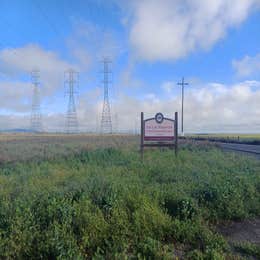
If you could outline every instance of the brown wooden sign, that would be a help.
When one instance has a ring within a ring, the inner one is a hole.
[[[166,147],[175,148],[175,153],[177,156],[178,142],[178,114],[179,113],[175,112],[175,119],[165,118],[162,113],[157,113],[154,118],[149,118],[144,120],[144,114],[145,113],[141,112],[141,141],[140,146],[142,159],[143,157],[143,153],[144,147]]]

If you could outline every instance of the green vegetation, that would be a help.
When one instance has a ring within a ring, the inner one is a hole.
[[[190,136],[198,136],[211,137],[228,138],[235,139],[239,137],[239,138],[244,139],[250,139],[259,140],[260,138],[260,134],[244,134],[238,133],[234,134],[224,133],[217,133],[219,134],[215,133],[217,134],[197,134],[187,135]]]
[[[139,154],[131,146],[127,148],[101,148],[88,151],[80,151],[76,153],[41,161],[23,162],[3,164],[0,169],[0,258],[34,259],[38,258],[79,259],[90,258],[101,259],[105,256],[109,259],[118,259],[131,258],[135,259],[156,258],[172,259],[176,257],[184,257],[188,259],[221,259],[232,254],[225,239],[215,231],[215,225],[221,221],[242,219],[260,215],[259,197],[260,193],[260,165],[259,161],[231,154],[223,153],[212,146],[192,146],[188,145],[180,150],[178,158],[174,157],[173,152],[168,150],[146,150],[144,163],[140,162]]]
[[[255,257],[258,259],[260,259],[260,246],[258,245],[257,245],[250,243],[247,242],[243,243],[239,243],[234,245],[234,246],[236,250],[244,255],[248,256]]]
[[[105,148],[112,147],[117,148],[128,147],[130,148],[137,147],[139,140],[137,136],[121,135],[112,135],[108,137],[88,134],[67,135],[65,134],[0,134],[0,163],[23,161],[40,160],[52,160],[57,157],[66,156],[76,153],[82,150],[92,150],[100,148]]]
[[[254,144],[259,145],[260,143],[260,134],[227,134],[222,133],[218,134],[192,134],[185,136],[188,138],[193,138],[201,140],[219,141],[224,142],[237,143]]]

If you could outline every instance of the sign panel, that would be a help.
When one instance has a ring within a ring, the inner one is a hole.
[[[141,127],[140,146],[141,158],[143,161],[144,153],[144,147],[165,147],[174,148],[176,157],[177,156],[178,146],[178,112],[174,112],[176,113],[174,119],[166,118],[165,119],[162,113],[157,113],[154,118],[149,118],[144,121],[144,114],[145,113],[141,112]]]
[[[155,118],[149,118],[151,119],[144,120],[144,141],[173,141],[174,137],[174,120],[166,118],[164,118],[162,114],[158,113],[159,114],[156,114]]]

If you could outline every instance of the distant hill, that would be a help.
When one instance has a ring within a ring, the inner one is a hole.
[[[6,129],[0,130],[0,133],[33,133],[34,131],[30,129],[26,129],[19,128],[15,129]]]

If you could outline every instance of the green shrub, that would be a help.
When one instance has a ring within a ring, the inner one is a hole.
[[[242,242],[244,243],[236,243],[234,246],[235,250],[244,255],[254,257],[258,259],[260,259],[260,246],[258,245],[247,242]]]
[[[80,151],[76,154],[44,161],[21,162],[15,165],[2,165],[0,171],[0,259],[37,259],[41,258],[80,259],[92,258],[97,259],[171,259],[178,255],[177,248],[181,247],[186,259],[222,259],[228,251],[226,241],[210,227],[216,222],[239,219],[260,215],[260,206],[258,202],[260,182],[259,172],[260,166],[258,161],[223,153],[212,147],[188,146],[180,151],[177,159],[171,151],[146,151],[144,163],[140,161],[139,155],[133,150],[111,148],[88,151]]]
[[[173,217],[177,217],[182,220],[191,219],[193,219],[198,214],[198,210],[197,206],[194,201],[190,198],[186,198],[180,197],[182,198],[177,198],[174,196],[171,195],[166,197],[164,201],[164,205],[167,210],[167,213]]]

